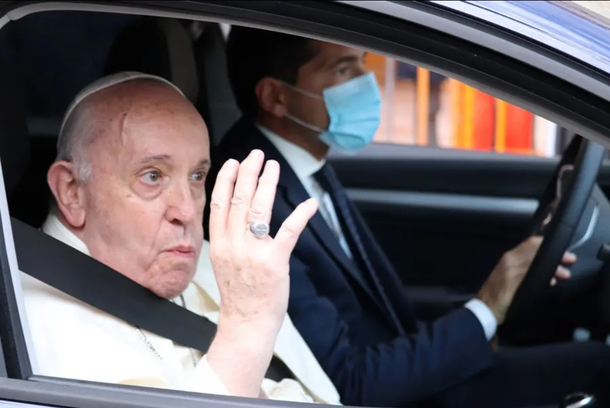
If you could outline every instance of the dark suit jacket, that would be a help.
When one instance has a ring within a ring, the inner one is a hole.
[[[358,228],[379,279],[387,295],[388,302],[383,302],[374,286],[345,254],[333,233],[319,213],[315,215],[301,236],[291,258],[291,288],[288,314],[316,357],[339,391],[343,404],[373,406],[400,406],[427,397],[469,378],[492,364],[492,352],[481,325],[469,309],[462,308],[431,323],[417,322],[411,313],[403,287],[391,265],[353,205]],[[264,151],[267,159],[275,159],[281,164],[281,174],[272,216],[271,229],[273,235],[297,205],[309,197],[304,187],[286,161],[268,139],[248,120],[243,119],[232,128],[213,154],[212,161],[217,170],[229,157],[242,161],[254,147]],[[393,309],[398,317],[398,322],[390,317],[389,308]],[[215,172],[209,178],[210,189],[215,180]]]

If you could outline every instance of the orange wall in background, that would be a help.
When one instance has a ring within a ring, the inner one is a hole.
[[[492,96],[478,90],[475,90],[475,98],[474,102],[475,106],[474,111],[475,111],[474,124],[474,133],[475,135],[472,149],[477,150],[489,151],[493,150],[494,144],[495,118],[495,100]]]
[[[453,131],[451,145],[460,149],[505,152],[510,153],[533,154],[534,115],[529,112],[450,78],[447,84],[450,95],[452,126]],[[429,71],[418,67],[415,85],[415,110],[413,118],[416,122],[413,128],[415,132],[413,143],[426,146],[428,142],[429,78]],[[380,55],[369,53],[366,58],[365,65],[366,69],[375,73],[382,90],[386,80],[386,58]],[[398,69],[397,61],[391,60],[395,64]],[[399,112],[401,116],[409,113]],[[396,101],[384,101],[392,104]]]
[[[507,153],[512,153],[533,154],[533,122],[534,118],[532,113],[511,104],[507,104],[506,144],[505,148]]]
[[[493,149],[494,141],[495,111],[495,101],[493,97],[458,81],[451,79],[449,84],[449,88],[452,95],[453,129],[454,129],[453,144],[456,148],[471,150],[480,150],[489,151]]]
[[[376,54],[368,53],[365,60],[365,68],[369,71],[374,72],[376,76],[379,83],[381,84],[385,83],[386,57]]]

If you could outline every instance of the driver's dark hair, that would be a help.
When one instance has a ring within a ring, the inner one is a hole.
[[[243,115],[253,118],[258,114],[259,105],[255,92],[256,85],[263,77],[272,77],[283,81],[292,85],[296,85],[299,68],[316,56],[317,52],[314,43],[311,39],[266,30],[237,26],[232,26],[228,37],[227,48],[227,64],[229,79],[238,105]]]

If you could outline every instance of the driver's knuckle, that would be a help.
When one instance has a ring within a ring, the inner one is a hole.
[[[542,237],[538,236],[531,236],[530,238],[529,236],[528,243],[529,243],[533,245],[536,245],[542,242]]]
[[[505,269],[510,269],[514,261],[513,262],[514,254],[511,252],[507,252],[501,257],[500,262],[501,266]]]

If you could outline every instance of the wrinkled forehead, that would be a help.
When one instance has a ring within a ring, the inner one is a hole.
[[[131,87],[123,92],[115,92],[105,96],[102,92],[92,101],[92,113],[100,130],[92,147],[92,155],[102,155],[105,163],[114,165],[116,161],[139,161],[142,157],[162,155],[172,157],[187,164],[191,161],[197,162],[209,158],[209,143],[207,129],[203,120],[197,111],[188,100],[169,87],[157,83],[143,87]]]

